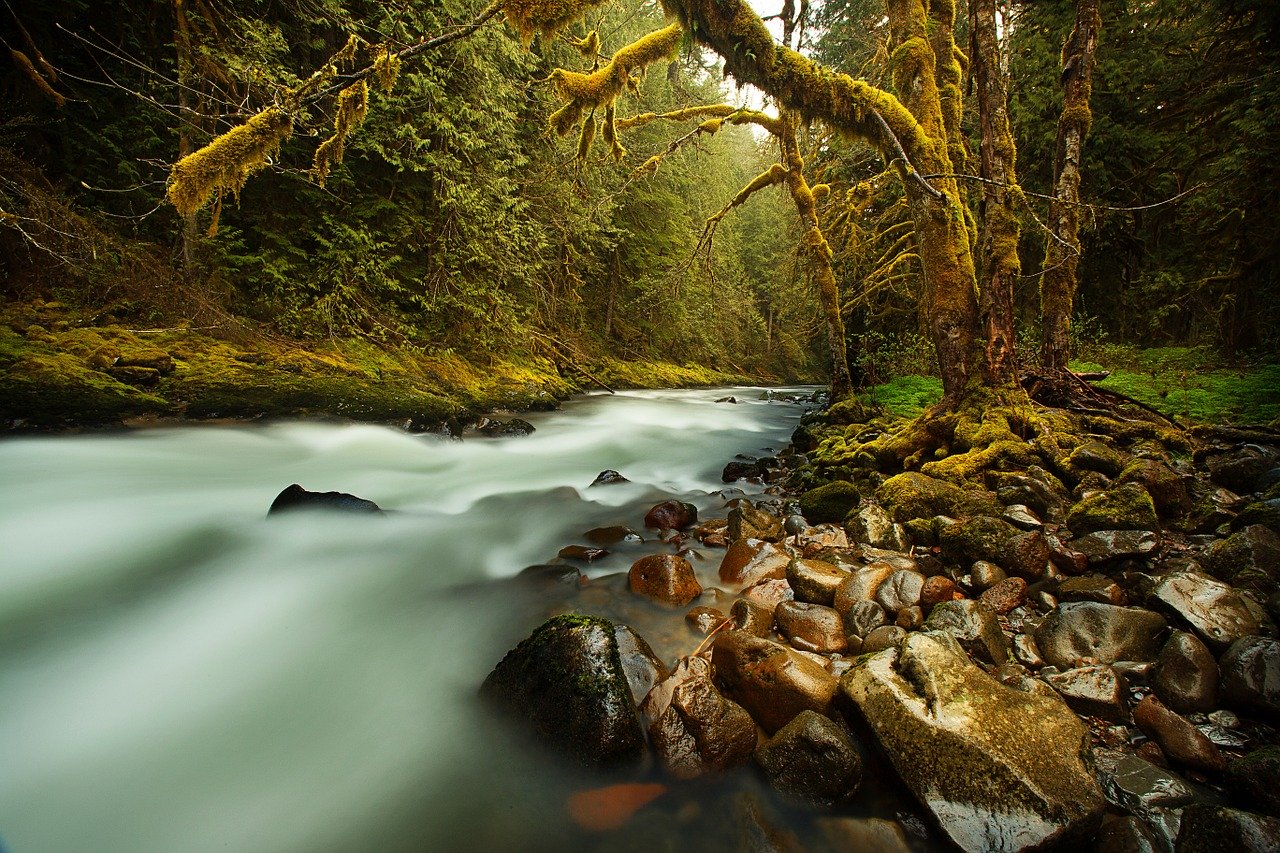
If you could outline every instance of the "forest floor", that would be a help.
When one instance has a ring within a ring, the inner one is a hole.
[[[728,374],[697,366],[596,356],[574,364],[537,355],[480,358],[379,345],[367,340],[346,338],[302,342],[253,332],[214,335],[188,325],[150,329],[128,328],[54,301],[0,304],[0,429],[32,430],[145,424],[170,420],[249,420],[278,417],[327,417],[392,424],[415,430],[436,429],[450,421],[490,412],[550,408],[570,394],[606,387],[683,387],[779,382],[777,377]]]

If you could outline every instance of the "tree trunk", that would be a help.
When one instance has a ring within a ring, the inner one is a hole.
[[[972,71],[978,97],[981,132],[980,151],[980,177],[985,179],[982,188],[984,210],[979,277],[979,311],[985,338],[983,365],[986,382],[993,387],[1012,387],[1017,381],[1014,317],[1014,287],[1021,270],[1018,249],[1020,226],[1014,207],[1019,195],[1016,177],[1016,153],[1008,115],[1006,85],[1001,71],[995,0],[971,0],[969,9],[973,42]]]
[[[1045,269],[1041,282],[1042,365],[1049,371],[1065,371],[1069,357],[1069,329],[1077,283],[1077,271],[1080,252],[1078,204],[1079,200],[1081,149],[1091,125],[1090,96],[1095,52],[1101,24],[1098,0],[1078,0],[1075,25],[1062,50],[1063,111],[1059,122],[1055,158],[1055,200],[1051,202],[1049,218],[1050,234],[1046,242]]]
[[[197,149],[192,136],[192,128],[196,119],[197,110],[193,95],[192,47],[190,29],[183,0],[172,0],[175,25],[175,37],[174,41],[177,63],[177,95],[181,123],[179,133],[179,160]],[[182,229],[180,235],[180,252],[184,277],[189,280],[193,274],[195,244],[198,238],[195,211],[182,215]]]

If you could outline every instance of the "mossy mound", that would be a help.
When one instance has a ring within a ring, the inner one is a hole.
[[[937,534],[944,558],[966,568],[979,559],[1004,565],[1007,561],[1003,558],[1005,543],[1019,533],[1018,529],[1008,522],[996,517],[977,515],[942,527]]]
[[[1158,513],[1161,517],[1173,519],[1186,515],[1192,509],[1192,500],[1181,475],[1163,462],[1150,459],[1135,459],[1123,469],[1116,481],[1118,485],[1132,482],[1141,485],[1151,497]]]
[[[800,502],[802,512],[806,520],[811,524],[842,522],[852,509],[856,507],[863,496],[854,484],[844,481],[836,481],[811,490],[803,495]]]
[[[999,515],[1003,508],[993,494],[981,489],[966,489],[918,472],[907,472],[886,480],[876,491],[875,496],[890,512],[896,521],[905,522],[919,518],[929,518],[940,515],[956,517],[975,515]]]
[[[1066,525],[1077,535],[1103,530],[1158,530],[1159,525],[1153,499],[1139,483],[1127,483],[1109,490],[1090,495],[1075,504],[1068,513]]]

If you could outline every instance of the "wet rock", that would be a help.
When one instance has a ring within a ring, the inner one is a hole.
[[[535,427],[527,421],[519,418],[513,418],[506,422],[494,419],[482,418],[477,427],[477,431],[486,436],[493,437],[517,437],[526,436],[536,431]]]
[[[876,489],[875,497],[890,513],[897,522],[904,522],[917,518],[930,518],[937,516],[961,517],[980,514],[999,515],[1004,509],[993,493],[970,489],[963,489],[953,484],[916,472],[908,472],[889,478]]]
[[[1174,573],[1163,578],[1154,588],[1148,598],[1148,603],[1178,621],[1187,624],[1212,648],[1220,652],[1240,638],[1258,633],[1259,624],[1238,594],[1228,585],[1203,575],[1188,573]]]
[[[599,473],[590,485],[592,487],[596,486],[616,484],[630,482],[625,476],[621,475],[618,471],[607,469]]]
[[[994,489],[999,501],[1007,505],[1022,505],[1033,511],[1041,518],[1060,523],[1070,502],[1070,496],[1064,485],[1055,477],[1042,469],[1033,466],[1024,473],[990,471],[985,474],[987,486]]]
[[[594,767],[608,767],[636,763],[644,753],[644,737],[628,681],[621,664],[614,624],[601,618],[567,615],[549,619],[503,658],[482,684],[481,695],[521,720],[536,738],[579,763]]]
[[[1128,559],[1140,559],[1155,553],[1160,546],[1160,535],[1152,531],[1124,530],[1101,530],[1071,539],[1066,547],[1072,552],[1084,555],[1088,565],[1096,566]],[[1083,566],[1076,571],[1084,571]]]
[[[730,612],[730,617],[733,622],[732,629],[741,631],[754,636],[763,637],[768,635],[772,629],[774,609],[767,608],[747,599],[740,599],[734,602]]]
[[[633,564],[628,574],[629,589],[634,593],[668,605],[685,606],[703,592],[689,561],[680,556],[661,554],[641,558]]]
[[[723,557],[719,569],[719,578],[723,583],[747,586],[757,583],[761,580],[775,578],[785,578],[787,566],[792,558],[776,544],[747,539],[738,539],[730,544]]]
[[[1249,525],[1235,532],[1226,539],[1215,542],[1207,557],[1206,563],[1211,572],[1217,577],[1228,582],[1234,582],[1236,577],[1251,570],[1264,576],[1273,581],[1280,580],[1280,535],[1263,525]]]
[[[742,594],[744,599],[766,610],[769,614],[772,622],[772,615],[778,604],[784,601],[794,599],[794,594],[792,589],[785,579],[767,579],[759,582],[744,590]]]
[[[1020,633],[1014,635],[1012,643],[1013,653],[1016,660],[1023,665],[1036,670],[1044,665],[1044,660],[1032,636]]]
[[[970,571],[971,580],[975,590],[983,591],[1005,580],[1007,576],[1004,570],[994,563],[989,561],[981,560],[974,563]]]
[[[1152,687],[1155,693],[1168,707],[1179,713],[1208,712],[1216,707],[1219,675],[1218,665],[1212,653],[1194,634],[1182,631],[1174,631],[1161,649],[1152,679]]]
[[[912,849],[900,824],[895,821],[878,818],[820,817],[816,822],[831,850],[857,851],[857,853],[911,853]]]
[[[1031,580],[1040,579],[1049,563],[1050,553],[1049,545],[1043,533],[1037,530],[1016,534],[1005,540],[1001,547],[998,561],[1006,570],[1015,575]]]
[[[1090,665],[1044,676],[1044,680],[1060,694],[1068,706],[1078,714],[1097,717],[1119,723],[1128,723],[1130,718],[1125,696],[1128,687],[1112,667],[1104,665]]]
[[[1064,573],[1071,574],[1079,574],[1087,570],[1090,562],[1090,556],[1065,543],[1056,535],[1045,535],[1050,548],[1050,560],[1052,565]]]
[[[898,625],[885,625],[871,630],[863,639],[861,654],[871,654],[889,648],[895,648],[907,635],[907,631]]]
[[[380,513],[381,509],[376,503],[350,494],[335,491],[323,492],[309,491],[297,484],[292,484],[277,495],[268,511],[268,515],[295,510],[330,510],[355,513]]]
[[[567,559],[580,560],[586,562],[590,562],[601,559],[609,554],[609,550],[579,545],[571,545],[563,548],[558,552],[558,558]]]
[[[901,524],[895,523],[879,503],[872,500],[862,500],[859,505],[849,512],[844,525],[849,541],[895,551],[905,551],[909,545],[905,531]]]
[[[585,577],[577,567],[563,564],[540,564],[526,567],[517,574],[517,579],[523,582],[537,585],[550,584],[563,584],[576,586],[586,581]]]
[[[1158,529],[1158,522],[1153,501],[1148,493],[1138,483],[1128,483],[1086,497],[1073,506],[1068,513],[1066,523],[1074,533],[1083,534],[1105,530],[1132,530],[1149,531]]]
[[[1231,707],[1259,712],[1274,722],[1280,721],[1280,640],[1255,636],[1238,639],[1219,660],[1220,676],[1219,690],[1222,701]]]
[[[645,527],[653,529],[666,530],[681,530],[691,525],[697,521],[697,509],[692,504],[673,500],[669,500],[653,506],[646,514],[644,520]]]
[[[1133,754],[1109,749],[1097,749],[1093,752],[1095,772],[1108,802],[1120,809],[1141,819],[1156,835],[1163,850],[1171,849],[1179,828],[1179,809],[1194,800],[1195,794],[1181,777]]]
[[[1100,575],[1088,575],[1064,579],[1059,583],[1058,596],[1061,601],[1071,602],[1076,601],[1089,601],[1119,606],[1128,604],[1128,599],[1122,587],[1110,578]]]
[[[994,585],[981,594],[978,600],[998,615],[1006,614],[1023,603],[1026,595],[1027,583],[1022,577],[1011,577]]]
[[[1215,455],[1208,459],[1210,478],[1214,483],[1238,494],[1245,495],[1255,491],[1259,479],[1276,464],[1274,452],[1256,445],[1248,445]]]
[[[732,483],[742,479],[758,479],[763,473],[758,462],[754,461],[730,461],[723,469],[721,479],[723,483]]]
[[[1275,817],[1280,817],[1280,787],[1277,783],[1280,778],[1280,745],[1269,745],[1229,762],[1228,777],[1230,790],[1259,812]]]
[[[837,588],[850,577],[848,573],[825,561],[805,559],[794,559],[788,565],[786,571],[786,579],[794,591],[796,600],[825,605],[832,605]]]
[[[1037,530],[1043,527],[1043,521],[1028,507],[1021,504],[1008,505],[1000,518],[1025,531]]]
[[[874,600],[875,592],[885,580],[897,570],[892,565],[885,563],[875,563],[846,574],[843,580],[836,589],[833,598],[833,607],[842,612],[856,601]]]
[[[728,631],[717,636],[713,646],[712,660],[718,684],[728,696],[742,705],[767,733],[774,733],[801,712],[807,710],[825,713],[836,690],[836,679],[821,666],[785,646],[738,631]]]
[[[803,711],[783,727],[756,752],[756,758],[772,785],[781,792],[807,802],[828,805],[851,797],[862,783],[862,757],[853,739],[841,726],[824,716],[812,711]]]
[[[1130,816],[1121,817],[1112,815],[1105,819],[1096,836],[1094,848],[1095,853],[1164,853],[1164,847],[1156,836],[1140,819]]]
[[[644,698],[657,682],[667,677],[669,671],[665,664],[660,660],[646,641],[630,627],[624,624],[615,624],[614,634],[619,660],[636,706]]]
[[[853,601],[843,610],[838,610],[848,633],[861,638],[865,637],[872,631],[887,624],[888,618],[883,608],[876,601],[865,600]]]
[[[1280,533],[1280,495],[1247,504],[1232,521],[1231,525],[1233,529],[1241,529],[1254,525],[1266,527],[1276,533]]]
[[[633,543],[638,543],[643,541],[641,536],[636,531],[624,526],[597,527],[587,531],[582,535],[590,542],[600,545],[613,545],[624,542]]]
[[[1123,469],[1128,457],[1108,444],[1098,441],[1090,441],[1081,445],[1071,452],[1066,461],[1068,467],[1082,471],[1093,471],[1111,478],[1118,476]]]
[[[845,531],[841,527],[831,524],[823,524],[812,527],[804,526],[799,533],[793,534],[795,538],[793,544],[807,557],[816,557],[821,552],[827,549],[840,549],[847,548],[849,544]],[[800,518],[798,515],[791,518]]]
[[[1005,542],[1020,533],[1017,529],[1002,519],[986,516],[973,516],[942,528],[939,532],[938,537],[944,559],[964,567],[970,566],[974,561],[984,560],[1003,564],[1002,559]]]
[[[723,771],[747,762],[755,749],[757,741],[755,722],[744,708],[720,694],[711,680],[711,664],[702,657],[686,657],[679,661],[670,676],[655,687],[644,700],[641,711],[648,723],[649,741],[664,769],[677,779],[690,779]]]
[[[695,632],[705,635],[719,627],[727,618],[724,613],[714,607],[706,606],[699,606],[691,609],[685,616],[685,621]]]
[[[933,606],[942,602],[964,597],[955,581],[943,575],[936,575],[926,579],[922,587],[920,597],[920,606],[926,613],[931,610]]]
[[[1256,815],[1246,812],[1206,803],[1193,803],[1184,809],[1176,846],[1177,853],[1221,853],[1226,850],[1235,853],[1273,853],[1280,848],[1280,819]]]
[[[1191,768],[1208,772],[1218,773],[1226,770],[1226,762],[1218,748],[1201,732],[1187,720],[1164,706],[1157,697],[1148,695],[1133,709],[1134,723],[1149,737],[1158,743],[1165,754],[1173,761]]]
[[[775,610],[774,618],[779,631],[796,649],[823,654],[842,652],[847,646],[844,624],[839,614],[831,607],[797,601],[781,602]]]
[[[813,524],[828,522],[840,523],[859,503],[861,496],[856,486],[846,481],[836,481],[810,490],[800,497],[801,513]]]
[[[987,663],[1001,665],[1009,659],[1010,651],[1007,641],[1002,633],[997,615],[986,605],[974,600],[958,600],[939,604],[934,607],[924,625],[925,630],[943,632],[954,638],[966,652]]]
[[[1135,459],[1126,466],[1116,481],[1118,485],[1133,482],[1141,486],[1151,497],[1158,514],[1165,518],[1179,518],[1191,510],[1192,502],[1182,476],[1166,464],[1157,460],[1145,459]]]
[[[920,601],[925,578],[917,572],[906,570],[898,570],[889,575],[876,589],[875,599],[889,614],[896,614],[905,609],[917,605]]]
[[[841,679],[841,691],[854,703],[907,787],[929,809],[946,835],[962,849],[970,851],[1012,851],[1045,844],[1097,820],[1104,804],[1102,794],[1080,760],[1088,732],[1076,716],[1058,702],[1004,687],[970,663],[958,647],[929,634],[910,634],[897,649],[888,649],[864,660]]]
[[[1073,668],[1080,659],[1089,658],[1101,663],[1113,663],[1119,660],[1154,661],[1160,648],[1160,640],[1166,627],[1165,619],[1158,614],[1139,608],[1119,607],[1091,602],[1074,602],[1060,605],[1043,620],[1034,632],[1036,643],[1045,659],[1056,667]]]
[[[728,528],[731,541],[753,539],[774,542],[781,540],[784,534],[782,522],[779,518],[753,506],[750,502],[743,500],[728,513]]]

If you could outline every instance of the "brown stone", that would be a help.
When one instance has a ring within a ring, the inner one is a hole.
[[[649,740],[661,764],[668,773],[679,779],[690,779],[731,768],[749,760],[757,744],[756,725],[746,710],[720,693],[711,681],[711,665],[702,657],[681,658],[670,676],[652,690],[641,707],[641,712],[648,721]]]
[[[991,587],[981,594],[978,600],[987,606],[997,614],[1006,614],[1024,602],[1028,583],[1021,577],[1016,577],[1007,578]]]
[[[688,560],[676,555],[651,555],[635,561],[628,574],[629,589],[634,593],[669,605],[685,606],[702,593],[702,589],[695,576],[691,565]]]
[[[717,682],[727,695],[747,709],[754,719],[771,735],[804,710],[826,713],[837,687],[837,680],[824,668],[783,645],[735,631],[727,631],[717,636],[713,646],[712,661]]]
[[[768,635],[772,628],[774,611],[748,599],[742,598],[733,603],[730,613],[730,617],[733,621],[732,629],[743,631],[754,636],[763,637]]]
[[[844,622],[834,609],[821,605],[795,601],[784,601],[778,605],[774,613],[774,618],[779,630],[796,649],[819,653],[843,652],[847,647]]]
[[[805,559],[796,559],[791,561],[786,570],[786,577],[794,592],[796,599],[823,605],[831,605],[837,588],[849,577],[848,573],[825,561]]]
[[[742,594],[743,598],[761,607],[767,611],[771,617],[777,605],[783,601],[794,599],[794,594],[790,585],[784,579],[768,579],[760,582],[744,590]]]
[[[697,509],[688,503],[673,500],[669,500],[653,506],[645,515],[644,523],[647,528],[677,530],[681,530],[697,521]]]
[[[723,558],[719,570],[720,580],[727,584],[750,586],[762,580],[772,578],[785,578],[790,557],[775,544],[749,539],[741,539],[731,543]]]
[[[571,559],[589,562],[602,558],[610,554],[606,549],[577,545],[571,545],[563,548],[558,552],[558,556],[563,559]]]
[[[706,635],[718,627],[728,618],[720,610],[707,606],[699,606],[691,609],[685,616],[686,623],[697,632]]]
[[[1208,737],[1188,721],[1168,708],[1154,695],[1148,695],[1133,710],[1134,722],[1141,730],[1160,745],[1166,755],[1173,761],[1191,768],[1216,773],[1226,771],[1226,762],[1218,748]]]
[[[936,604],[962,596],[956,583],[944,575],[937,575],[926,579],[921,591],[920,602],[922,609],[926,612]]]

